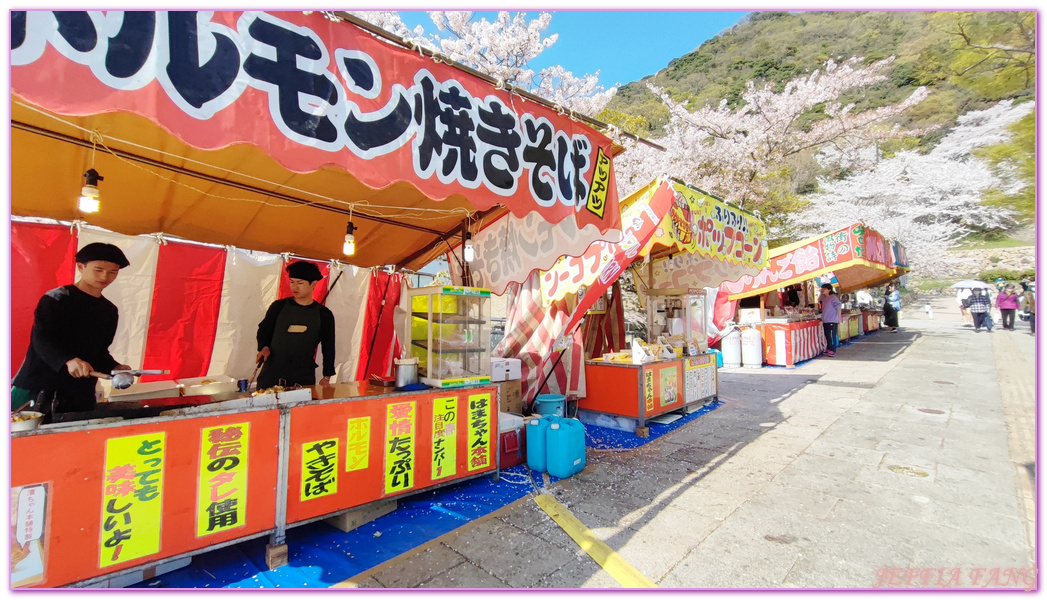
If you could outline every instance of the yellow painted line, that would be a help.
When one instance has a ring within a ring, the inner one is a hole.
[[[607,572],[625,588],[657,588],[655,584],[598,538],[565,507],[548,494],[538,494],[535,498],[535,502],[584,550]]]

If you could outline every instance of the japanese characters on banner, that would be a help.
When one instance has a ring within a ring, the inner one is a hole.
[[[467,470],[471,472],[489,467],[492,463],[492,434],[490,429],[491,415],[491,393],[468,395],[468,453]]]
[[[740,209],[674,181],[672,185],[674,195],[671,207],[660,224],[655,234],[644,249],[645,253],[656,244],[669,248],[676,252],[686,252],[728,263],[756,267],[763,266],[766,252],[766,227],[760,220]]]
[[[16,588],[43,582],[47,571],[48,555],[48,548],[46,532],[50,483],[11,487],[11,587]]]
[[[338,488],[338,438],[304,443],[302,447],[302,463],[301,496],[302,501],[318,498],[336,493]]]
[[[347,436],[345,470],[347,472],[363,470],[368,468],[369,464],[371,425],[371,417],[350,418],[347,422]]]
[[[166,433],[157,433],[107,439],[106,443],[101,518],[102,525],[99,543],[99,566],[103,568],[158,553],[160,549],[163,483]]]
[[[249,423],[229,425],[202,429],[197,511],[197,536],[201,537],[244,526],[246,521]]]
[[[416,416],[416,402],[400,402],[388,404],[386,418],[385,445],[386,450],[385,461],[385,493],[390,494],[406,491],[414,488]]]
[[[644,393],[645,411],[648,413],[653,412],[655,408],[654,397],[654,374],[653,370],[649,368],[644,368]]]
[[[532,271],[549,269],[562,256],[576,256],[581,254],[592,244],[599,241],[618,243],[622,238],[620,230],[610,230],[603,233],[595,226],[578,227],[573,220],[565,220],[551,225],[535,212],[521,218],[509,214],[473,235],[472,239],[476,258],[469,264],[473,285],[489,289],[496,295],[502,295],[510,283],[525,281]],[[457,260],[447,256],[455,281],[461,281],[461,267]],[[460,245],[451,250],[460,255]]]
[[[11,82],[14,95],[60,115],[89,115],[118,110],[143,115],[193,147],[210,150],[241,143],[253,144],[294,172],[311,172],[330,164],[340,166],[365,185],[378,190],[405,179],[434,200],[460,193],[480,211],[501,203],[519,217],[537,210],[549,223],[571,218],[581,227],[592,224],[604,232],[617,226],[620,215],[609,139],[593,129],[537,102],[528,102],[463,71],[380,40],[352,24],[329,21],[321,13],[237,11],[11,11]]]
[[[666,181],[655,187],[649,188],[648,193],[631,204],[623,215],[623,238],[617,243],[595,242],[582,256],[561,258],[553,268],[543,274],[541,279],[543,302],[548,303],[564,298],[567,294],[577,292],[582,286],[586,286],[586,293],[581,297],[565,331],[570,331],[573,326],[639,254],[667,210],[672,199],[671,189]]]
[[[784,283],[800,277],[811,278],[839,268],[852,261],[859,260],[890,268],[894,267],[889,245],[882,235],[859,223],[836,231],[786,252],[769,258],[768,266],[755,276],[744,276],[738,280],[721,284],[721,290],[725,290],[732,296],[745,296],[780,287]]]
[[[456,474],[458,431],[457,425],[458,403],[458,396],[435,398],[434,402],[433,415],[432,462],[431,479],[435,481]]]

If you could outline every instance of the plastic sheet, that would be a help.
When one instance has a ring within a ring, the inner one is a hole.
[[[196,556],[189,566],[132,586],[138,588],[327,588],[391,559],[515,501],[535,491],[535,483],[541,486],[541,474],[530,474],[524,465],[502,471],[499,482],[493,482],[490,477],[483,477],[400,500],[397,510],[347,533],[341,531],[321,521],[287,529],[287,540],[289,555],[289,565],[272,570],[265,570],[265,552],[268,536]]]

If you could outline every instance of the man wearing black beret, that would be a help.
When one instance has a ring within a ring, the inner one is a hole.
[[[121,269],[130,264],[123,253],[116,245],[96,242],[85,245],[75,256],[78,279],[75,283],[50,290],[40,300],[35,311],[29,348],[25,358],[12,383],[12,410],[30,401],[38,401],[32,409],[47,413],[53,408],[55,412],[86,412],[94,409],[97,378],[89,374],[94,371],[108,373],[115,369],[131,369],[127,365],[119,364],[108,352],[115,335],[118,322],[118,308],[101,294],[116,279]]]
[[[326,386],[335,372],[334,364],[335,326],[333,312],[313,299],[313,291],[323,276],[315,264],[304,261],[297,261],[288,265],[286,270],[290,279],[291,297],[278,300],[271,304],[265,316],[259,325],[257,334],[258,350],[256,361],[265,361],[257,380],[259,389],[269,388],[279,384],[288,387],[296,385],[311,386],[315,384],[315,356],[317,345],[321,346],[323,357],[323,377],[319,383]]]

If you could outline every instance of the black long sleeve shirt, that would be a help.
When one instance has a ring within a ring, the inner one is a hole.
[[[35,394],[43,390],[59,393],[59,398],[66,410],[89,410],[93,407],[96,377],[73,378],[68,371],[65,363],[74,358],[79,358],[89,363],[95,371],[108,373],[119,364],[109,353],[109,347],[114,339],[118,322],[118,308],[105,297],[95,297],[80,290],[73,284],[49,290],[40,300],[35,311],[29,349],[21,366],[12,383]]]

